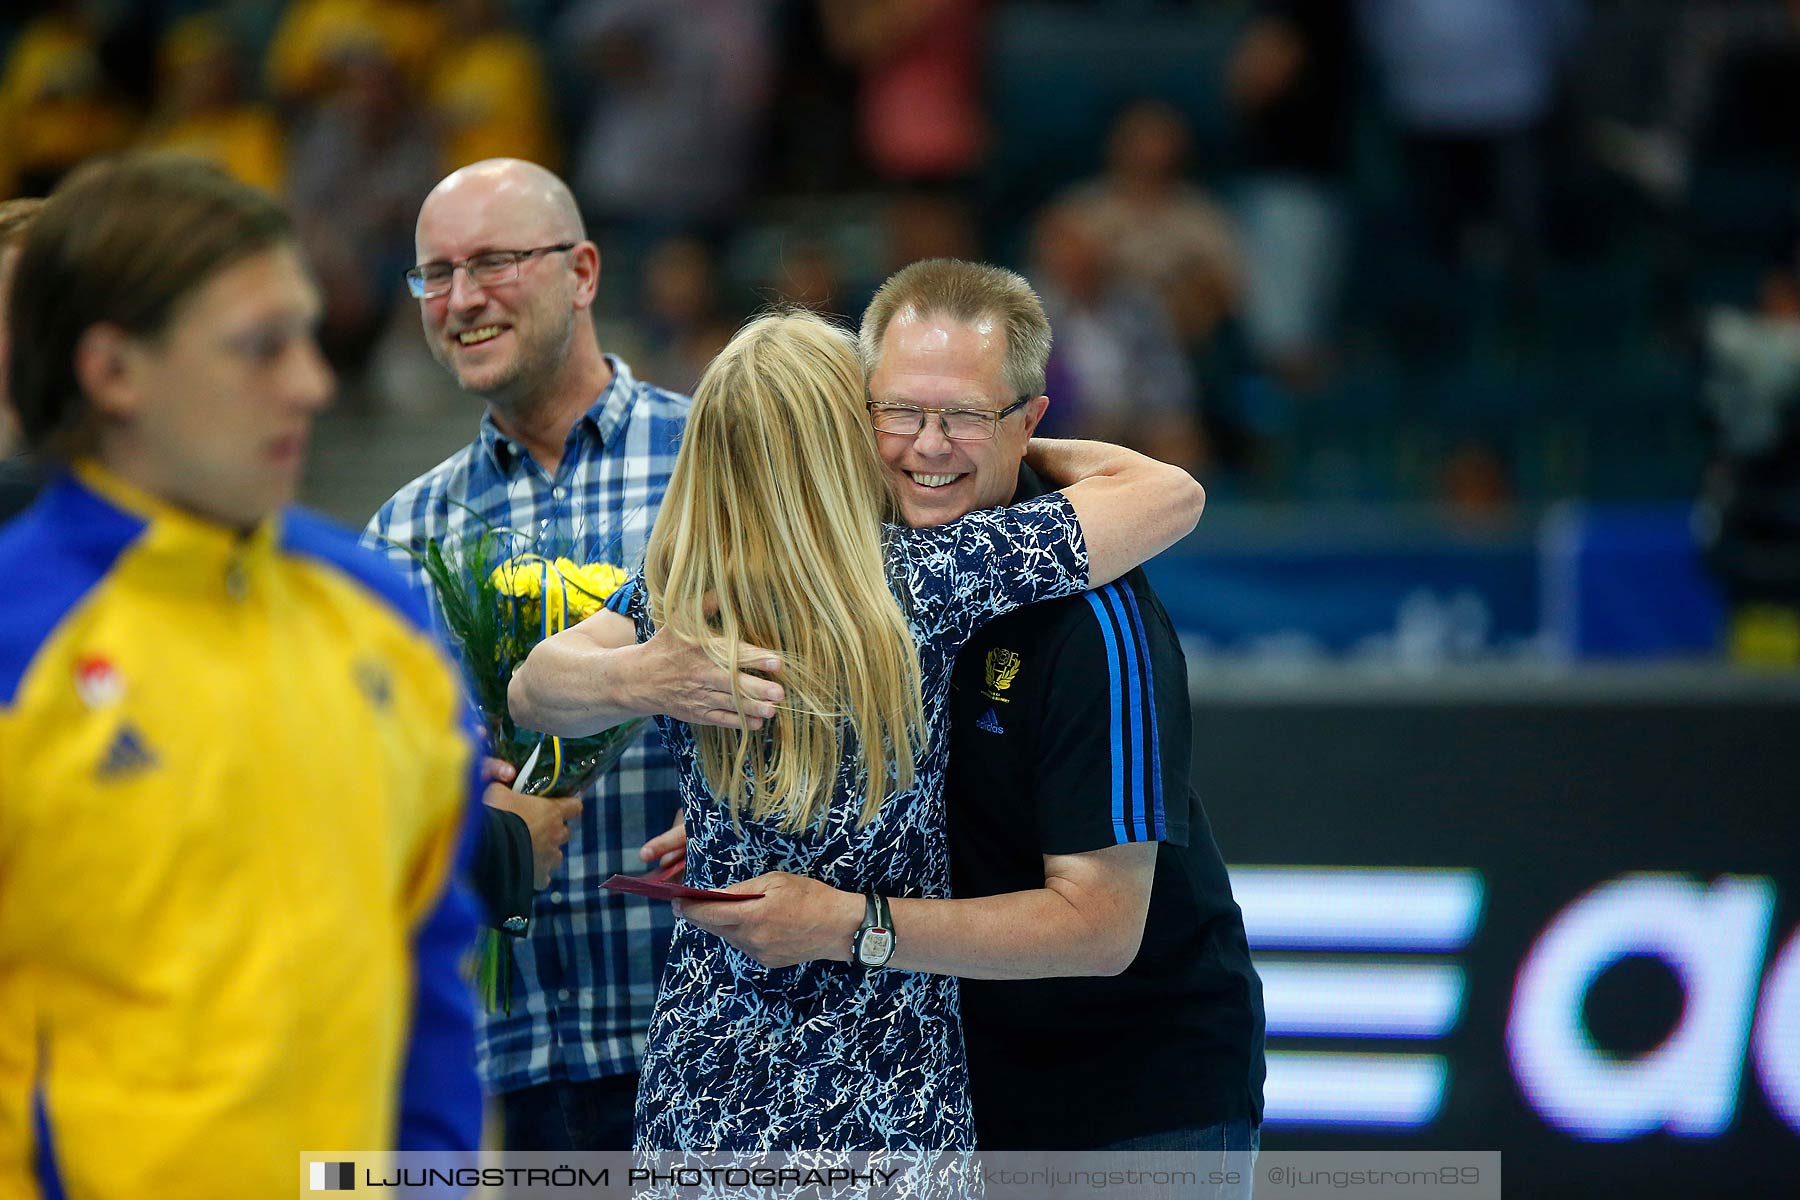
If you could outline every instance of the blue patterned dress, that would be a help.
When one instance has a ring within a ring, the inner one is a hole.
[[[821,960],[769,970],[700,927],[678,920],[643,1059],[637,1111],[638,1147],[653,1150],[957,1150],[974,1146],[955,978]],[[929,740],[912,789],[892,796],[867,826],[856,827],[865,790],[851,753],[840,770],[835,796],[823,824],[799,835],[747,819],[737,828],[703,782],[690,727],[665,717],[657,720],[678,766],[689,836],[687,883],[715,888],[775,870],[804,875],[856,893],[872,886],[888,897],[948,898],[951,886],[942,793],[948,752],[947,699],[955,653],[984,622],[1023,605],[1083,591],[1089,582],[1085,546],[1067,498],[1055,493],[1017,506],[979,512],[943,527],[888,531],[889,578],[918,643]],[[613,606],[632,615],[640,641],[652,635],[642,587],[626,585]]]

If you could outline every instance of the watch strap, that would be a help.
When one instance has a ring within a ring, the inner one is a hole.
[[[890,906],[886,898],[871,888],[865,892],[865,911],[864,920],[853,941],[853,958],[864,967],[883,967],[891,960],[897,941],[892,928]],[[870,956],[865,955],[865,946],[871,942],[871,934],[885,944],[875,947],[880,957],[872,961]]]

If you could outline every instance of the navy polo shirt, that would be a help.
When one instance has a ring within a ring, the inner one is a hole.
[[[952,748],[946,789],[955,896],[967,898],[1043,887],[1043,855],[1086,852],[1125,842],[1159,843],[1151,901],[1142,946],[1131,966],[1118,977],[961,982],[965,1028],[978,1144],[987,1149],[1086,1149],[1131,1137],[1242,1118],[1261,1120],[1264,1024],[1261,991],[1224,863],[1190,779],[1191,718],[1185,659],[1166,613],[1140,570],[1094,592],[1024,608],[986,625],[959,655],[952,686]],[[1016,500],[1042,493],[1042,484],[1024,467]]]

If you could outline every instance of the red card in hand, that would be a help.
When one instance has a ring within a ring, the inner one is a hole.
[[[663,871],[642,876],[612,875],[601,885],[605,888],[624,893],[666,900],[681,899],[715,901],[738,901],[761,898],[763,893],[747,893],[739,894],[692,888],[657,878]]]

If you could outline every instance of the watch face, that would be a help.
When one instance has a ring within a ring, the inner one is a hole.
[[[893,946],[893,938],[890,931],[881,927],[870,927],[863,931],[862,939],[858,947],[858,958],[864,965],[875,966],[884,964],[892,954]]]

